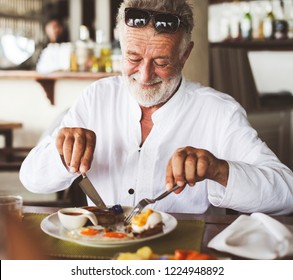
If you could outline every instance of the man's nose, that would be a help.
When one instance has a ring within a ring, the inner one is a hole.
[[[148,83],[152,81],[154,79],[155,75],[155,70],[152,63],[150,62],[143,62],[140,66],[139,72],[140,72],[141,77],[141,81],[144,83]]]

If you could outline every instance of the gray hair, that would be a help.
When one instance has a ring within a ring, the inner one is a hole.
[[[181,46],[182,52],[184,52],[191,40],[191,33],[193,29],[194,25],[193,13],[192,8],[190,4],[187,0],[124,0],[119,9],[116,20],[117,24],[117,28],[120,36],[120,40],[122,39],[121,36],[124,24],[124,9],[127,7],[145,9],[153,11],[171,13],[177,15],[181,17],[184,24],[184,28],[186,31]]]

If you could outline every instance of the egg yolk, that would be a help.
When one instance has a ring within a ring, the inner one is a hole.
[[[83,229],[80,233],[84,235],[90,236],[94,236],[98,234],[99,232],[99,230],[92,228],[87,228]]]
[[[139,214],[141,215],[134,216],[134,217],[131,222],[133,224],[137,226],[141,226],[140,227],[145,225],[147,221],[149,216],[153,213],[153,210],[149,209],[147,209],[147,211],[143,213]]]
[[[114,238],[122,238],[126,237],[126,234],[121,232],[108,232],[104,234],[103,237]]]

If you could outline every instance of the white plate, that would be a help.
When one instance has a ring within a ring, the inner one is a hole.
[[[163,232],[147,237],[143,238],[131,239],[115,239],[91,240],[87,240],[77,239],[73,238],[68,235],[69,231],[61,225],[57,213],[52,214],[43,219],[40,226],[43,231],[47,234],[51,236],[62,240],[69,241],[79,244],[87,246],[96,247],[103,247],[124,246],[131,245],[149,240],[158,238],[165,235],[169,233],[175,229],[177,225],[177,220],[172,216],[166,213],[161,212],[157,211],[162,215],[162,219],[164,224],[163,228]],[[127,213],[129,209],[123,206],[124,211]]]

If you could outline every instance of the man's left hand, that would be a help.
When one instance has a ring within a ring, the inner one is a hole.
[[[205,179],[209,179],[215,181],[224,186],[228,185],[227,184],[229,172],[229,166],[227,162],[223,160],[216,158],[213,154],[206,150],[201,149],[197,149],[193,147],[186,147],[177,149],[170,159],[168,163],[166,174],[166,183],[167,189],[171,189],[176,184],[183,187],[187,184],[190,186],[194,186],[196,183]],[[183,189],[178,189],[180,190],[174,191],[179,194]]]

